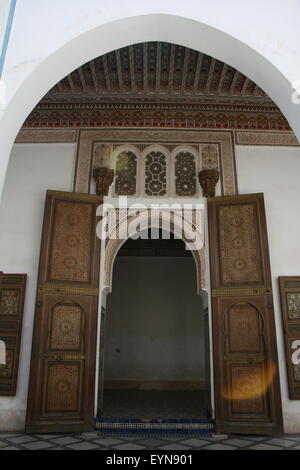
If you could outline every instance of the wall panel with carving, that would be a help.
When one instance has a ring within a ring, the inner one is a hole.
[[[27,276],[24,274],[6,274],[0,273],[0,339],[2,348],[4,344],[5,358],[5,363],[0,364],[0,396],[12,396],[16,394],[19,360],[20,347],[22,328],[24,300]]]
[[[214,170],[222,176],[215,191],[217,195],[224,194],[224,188],[233,195],[236,191],[236,181],[233,145],[233,141],[230,133],[219,133],[214,142],[212,139],[213,135],[209,135],[208,142],[203,142],[203,137],[207,137],[198,132],[196,141],[189,141],[191,136],[182,131],[182,139],[186,138],[187,142],[158,141],[151,143],[151,134],[144,131],[140,134],[149,141],[140,142],[136,140],[131,142],[95,142],[90,146],[92,154],[91,159],[91,167],[109,167],[114,170],[115,176],[111,195],[116,196],[141,197],[173,197],[188,198],[202,196],[202,189],[198,180],[199,172],[203,170]],[[86,171],[88,163],[86,156],[82,154],[79,147],[75,189],[80,191],[81,184],[87,186],[82,174]],[[165,133],[161,131],[159,136],[165,137]],[[79,187],[79,181],[82,177],[82,180]]]
[[[289,396],[291,400],[300,400],[300,276],[285,276],[283,277],[279,277],[279,284],[281,299],[281,307],[284,330],[285,343],[286,361],[289,389]]]

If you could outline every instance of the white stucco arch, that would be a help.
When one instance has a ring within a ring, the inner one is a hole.
[[[202,291],[206,289],[206,272],[205,251],[202,233],[194,226],[192,218],[187,217],[181,213],[177,213],[176,210],[172,211],[168,211],[159,209],[156,216],[154,211],[151,216],[151,222],[149,225],[149,211],[140,212],[139,217],[135,216],[130,219],[125,218],[118,222],[114,230],[110,235],[111,237],[107,242],[105,247],[104,256],[103,273],[101,277],[104,279],[102,289],[106,294],[112,291],[113,270],[114,262],[119,251],[122,246],[128,239],[121,239],[117,236],[120,230],[122,233],[122,225],[127,230],[128,223],[137,218],[143,227],[152,228],[163,228],[163,221],[170,227],[169,231],[174,233],[186,244],[186,248],[191,250],[195,263],[197,275],[197,293],[200,295]],[[183,221],[184,217],[184,228],[186,237],[195,237],[193,242],[186,241],[182,235]]]
[[[38,102],[51,87],[71,71],[97,56],[131,44],[147,41],[164,41],[179,44],[208,54],[231,65],[249,77],[268,93],[287,118],[296,135],[300,138],[300,105],[293,104],[291,83],[299,78],[300,58],[297,48],[300,36],[298,21],[300,6],[298,1],[282,2],[278,0],[254,1],[247,5],[239,0],[202,2],[191,0],[187,2],[159,1],[146,2],[113,0],[109,4],[95,0],[76,2],[69,0],[38,3],[34,0],[28,0],[17,5],[2,78],[6,89],[6,104],[0,112],[1,153],[0,158],[0,192],[2,188],[12,144],[24,120]]]

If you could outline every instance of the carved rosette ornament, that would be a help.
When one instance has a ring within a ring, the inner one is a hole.
[[[206,197],[214,197],[215,195],[215,189],[219,179],[219,171],[215,169],[207,169],[200,171],[198,177],[199,177],[199,181],[203,191],[203,196]]]
[[[93,174],[96,184],[96,194],[104,196],[108,195],[109,188],[113,181],[114,175],[114,170],[106,167],[94,167]]]

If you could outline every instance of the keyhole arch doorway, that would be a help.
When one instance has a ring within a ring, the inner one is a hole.
[[[206,257],[205,249],[203,241],[204,236],[201,230],[197,230],[192,217],[187,217],[185,224],[185,231],[183,237],[181,231],[182,227],[180,217],[176,211],[171,212],[162,210],[156,217],[152,216],[151,220],[146,229],[143,223],[139,224],[139,229],[129,237],[121,239],[117,237],[108,240],[105,244],[102,255],[101,271],[102,275],[101,277],[102,281],[100,301],[101,305],[101,316],[99,332],[98,352],[99,356],[98,363],[98,377],[96,394],[95,413],[101,416],[103,412],[103,403],[104,371],[105,367],[104,360],[105,338],[107,296],[113,292],[113,270],[115,261],[118,254],[123,246],[133,235],[143,237],[147,231],[160,231],[164,238],[168,238],[170,234],[181,241],[185,245],[185,249],[190,250],[192,254],[197,275],[197,279],[195,289],[195,293],[201,296],[204,327],[207,334],[204,339],[205,343],[206,370],[205,373],[210,385],[210,407],[213,415],[214,413],[212,378],[210,363],[212,363],[210,324],[207,288]],[[123,226],[127,223],[129,218],[116,222],[115,231],[122,231]],[[164,222],[170,222],[168,229],[164,229]],[[149,211],[145,211],[144,217],[146,220],[149,215]],[[193,234],[194,238],[192,241],[187,238]]]

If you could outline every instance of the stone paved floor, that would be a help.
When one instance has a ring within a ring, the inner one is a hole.
[[[167,450],[188,450],[192,449],[207,450],[239,450],[243,449],[264,450],[300,450],[300,435],[286,435],[274,437],[242,436],[238,436],[214,435],[210,437],[197,438],[193,437],[163,437],[165,438],[133,436],[128,437],[122,436],[112,436],[114,437],[103,436],[96,433],[74,434],[37,434],[31,435],[19,433],[6,433],[2,432],[0,435],[0,450],[113,450],[158,450],[162,451]]]

